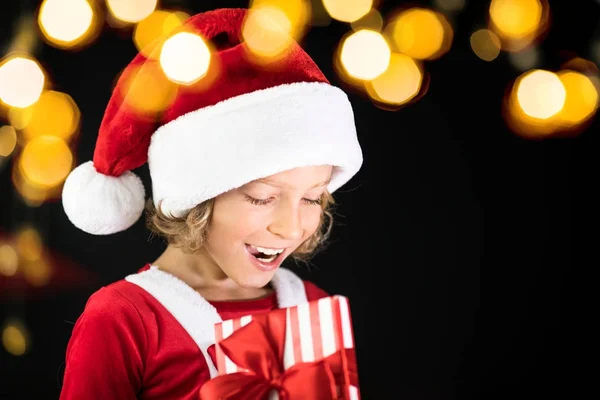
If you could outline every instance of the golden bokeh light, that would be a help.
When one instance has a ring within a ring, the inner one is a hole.
[[[366,84],[367,90],[371,98],[379,102],[391,105],[401,105],[409,102],[418,95],[421,89],[423,78],[422,68],[419,62],[406,55],[392,52],[389,65],[385,72]]]
[[[383,17],[379,11],[375,9],[371,9],[368,13],[359,19],[354,21],[350,24],[352,29],[355,31],[358,31],[362,29],[367,29],[375,31],[382,31],[384,24]]]
[[[47,42],[55,46],[62,48],[66,48],[79,45],[91,38],[95,32],[96,26],[94,11],[88,0],[44,0],[40,7],[38,15],[38,24],[43,35]]]
[[[35,183],[28,179],[22,172],[19,163],[13,165],[11,177],[13,185],[17,192],[21,197],[22,200],[30,207],[39,207],[47,201],[51,199],[59,198],[61,193],[61,187],[60,185],[50,188]]]
[[[51,279],[53,271],[52,266],[45,259],[41,258],[36,260],[30,261],[23,263],[23,276],[27,282],[34,286],[39,287],[46,285]]]
[[[0,64],[0,101],[12,107],[24,108],[30,106],[38,100],[44,88],[46,79],[44,72],[38,62],[27,56],[10,56]]]
[[[322,4],[329,15],[334,19],[344,22],[351,23],[357,21],[368,13],[373,8],[373,0],[322,0]]]
[[[150,15],[156,8],[157,4],[157,0],[106,0],[107,7],[112,16],[118,20],[127,23],[136,23],[141,21]]]
[[[44,247],[42,239],[37,230],[32,227],[26,227],[19,230],[16,235],[15,242],[15,246],[20,257],[26,261],[35,261],[41,259],[42,257]]]
[[[209,68],[211,57],[210,51],[205,41],[199,36],[195,34],[186,32],[180,32],[166,40],[161,49],[160,64],[167,77],[177,83],[187,85],[194,83],[207,74]]]
[[[464,8],[466,4],[466,0],[435,0],[434,4],[437,8],[446,12],[456,12],[461,10],[464,9]]]
[[[178,85],[166,77],[158,61],[149,61],[139,66],[132,67],[125,71],[125,75],[120,79],[123,79],[123,83],[120,87],[125,98],[125,103],[139,112],[145,114],[155,114],[164,110],[174,101],[178,91]]]
[[[14,127],[9,125],[5,125],[0,127],[0,156],[4,157],[8,157],[12,153],[16,146],[17,142],[17,135]]]
[[[8,112],[8,116],[7,117],[10,124],[17,130],[23,130],[27,125],[30,121],[32,116],[33,108],[32,106],[23,108],[11,107]]]
[[[415,59],[424,60],[432,60],[437,59],[448,52],[451,46],[454,34],[453,29],[445,16],[438,12],[426,8],[414,7],[402,11],[391,17],[389,22],[385,29],[387,37],[390,37],[395,51],[405,54]]]
[[[290,36],[297,41],[301,40],[309,27],[309,23],[312,13],[311,0],[250,0],[249,10],[263,10]],[[285,19],[278,15],[277,11],[284,13]]]
[[[292,29],[292,24],[288,16],[282,9],[268,5],[259,5],[250,10],[245,19],[242,28],[242,38],[245,44],[258,61],[268,62],[283,56],[293,43],[293,36],[289,33]]]
[[[0,242],[0,274],[6,276],[14,276],[17,272],[19,261],[18,255],[14,248],[9,244]]]
[[[497,35],[493,32],[487,29],[479,29],[470,36],[470,44],[473,51],[477,57],[485,61],[492,61],[497,58],[501,50],[501,42]]]
[[[144,56],[153,59],[158,59],[160,56],[160,50],[163,43],[170,35],[175,33],[178,29],[182,27],[183,23],[187,18],[187,14],[179,12],[172,12],[164,10],[156,10],[135,25],[133,35],[133,40],[136,47]]]
[[[594,115],[598,108],[598,102],[599,96],[598,89],[589,77],[581,73],[574,71],[567,70],[558,72],[558,76],[566,90],[566,96],[564,106],[561,110],[558,115],[560,122],[566,125],[575,125],[580,124],[587,120]]]
[[[542,19],[542,5],[540,0],[491,0],[489,8],[489,14],[491,21],[496,28],[499,34],[511,39],[521,39],[532,34],[538,29]]]
[[[15,356],[22,356],[28,351],[28,331],[20,321],[15,320],[13,321],[9,321],[3,326],[2,333],[2,343],[7,352]]]
[[[27,121],[22,128],[24,137],[29,140],[39,136],[46,135],[56,136],[64,140],[69,140],[79,127],[80,119],[80,111],[73,99],[68,94],[56,91],[49,90],[42,93],[38,101],[30,107],[23,114],[27,115]]]
[[[387,69],[390,62],[391,52],[390,48],[385,38],[381,33],[367,29],[363,29],[349,35],[342,41],[339,56],[341,64],[348,75],[352,78],[360,80],[370,80],[374,79],[383,73]]]
[[[71,150],[63,140],[55,136],[43,135],[35,138],[28,142],[25,147],[19,161],[19,167],[24,176],[36,184],[43,187],[53,187],[62,183],[65,179],[72,168],[73,160],[73,156]]]
[[[511,52],[516,51],[520,51],[528,47],[546,31],[549,25],[549,14],[550,10],[547,0],[491,0],[488,12],[489,19],[488,28],[496,33],[500,39],[502,44],[502,49]]]
[[[521,76],[516,86],[516,94],[518,103],[523,112],[529,116],[538,119],[547,119],[557,114],[564,106],[566,95],[566,91],[564,85],[556,74],[550,71],[537,69],[529,71]]]

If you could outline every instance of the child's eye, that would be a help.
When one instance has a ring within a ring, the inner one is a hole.
[[[256,205],[265,205],[271,202],[271,199],[257,199],[252,197],[248,195],[245,195],[246,200],[250,202],[251,204]]]
[[[304,198],[303,201],[310,205],[320,205],[322,204],[322,200],[320,198],[315,200]]]
[[[264,205],[269,204],[272,200],[272,198],[264,199],[259,199],[252,197],[248,195],[245,195],[246,200],[250,202],[251,204],[256,205]],[[310,199],[304,198],[302,199],[306,204],[313,205],[321,205],[323,201],[319,198],[320,199]]]

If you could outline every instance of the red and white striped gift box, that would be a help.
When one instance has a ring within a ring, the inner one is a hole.
[[[342,349],[354,349],[354,341],[351,316],[347,297],[336,295],[294,306],[286,309],[286,325],[283,367],[287,369],[299,362],[313,362],[329,356]],[[220,374],[226,374],[243,371],[220,350],[218,343],[252,320],[252,316],[245,316],[240,318],[223,321],[215,325],[216,353],[217,368]],[[347,399],[356,400],[360,399],[358,387],[349,385]]]

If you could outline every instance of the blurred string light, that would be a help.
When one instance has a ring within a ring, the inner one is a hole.
[[[45,188],[52,188],[62,183],[72,168],[73,160],[73,156],[70,149],[63,139],[55,136],[43,135],[35,138],[27,142],[20,157],[18,166],[22,174],[30,181],[36,185]]]
[[[435,7],[444,12],[450,13],[454,13],[463,10],[466,4],[466,0],[435,0],[434,3]]]
[[[383,16],[381,14],[377,9],[371,9],[370,11],[360,18],[350,23],[352,30],[357,31],[364,29],[381,32],[383,28],[384,24]]]
[[[41,287],[47,285],[54,274],[54,269],[48,253],[41,236],[35,227],[28,225],[24,225],[19,227],[14,236],[9,240],[0,240],[0,275],[8,277],[20,276],[29,284],[36,287]]]
[[[40,65],[36,60],[29,56],[23,55],[10,55],[0,62],[0,101],[11,107],[25,108],[35,103],[39,98],[45,86],[46,80],[45,74]]]
[[[17,142],[17,136],[14,127],[9,125],[5,125],[0,127],[0,156],[4,157],[8,157],[12,153],[16,146]]]
[[[241,37],[255,63],[266,66],[285,55],[294,41],[301,41],[308,30],[312,9],[310,0],[254,0],[250,2],[249,11],[243,23]]]
[[[45,90],[33,105],[23,109],[13,108],[9,113],[9,121],[12,126],[21,130],[25,141],[44,135],[48,134],[59,137],[64,140],[69,140],[77,132],[80,122],[80,112],[78,107],[72,98],[68,94],[52,90]]]
[[[414,7],[405,9],[391,15],[385,29],[387,35],[392,43],[394,50],[419,60],[434,60],[438,59],[444,55],[450,50],[453,40],[454,33],[452,27],[444,15],[436,11],[430,9],[418,7]]]
[[[500,53],[501,45],[500,39],[498,37],[494,32],[484,28],[485,29],[480,29],[472,33],[470,37],[470,46],[476,56],[485,61],[492,61],[496,59]]]
[[[0,275],[9,277],[13,276],[17,273],[19,261],[19,257],[16,251],[12,245],[8,243],[4,243],[0,241]]]
[[[560,79],[555,73],[544,70],[534,70],[528,72],[522,76],[516,86],[516,91],[517,101],[520,107],[526,115],[537,119],[544,120],[556,115],[564,106],[566,95],[566,90]]]
[[[341,17],[333,12],[342,2],[325,3],[326,8],[333,18],[344,21],[349,21],[353,32],[348,33],[340,42],[335,55],[334,66],[340,77],[348,83],[364,89],[375,105],[386,110],[394,110],[418,100],[426,93],[428,81],[423,62],[437,60],[448,52],[452,44],[454,34],[453,29],[445,15],[432,9],[421,7],[406,7],[397,10],[384,18],[370,1],[370,9],[365,5],[361,11],[354,14],[355,18]],[[459,10],[465,5],[460,2],[440,4],[449,10]]]
[[[352,33],[342,40],[339,58],[344,69],[352,78],[362,80],[370,80],[374,79],[383,73],[388,67],[390,61],[391,53],[389,45],[383,35],[378,32],[366,29]]]
[[[99,32],[100,20],[91,2],[87,0],[43,0],[38,11],[38,22],[40,30],[46,42],[55,47],[63,49],[74,49],[79,48],[92,42],[96,37]]]
[[[146,18],[154,12],[157,6],[157,0],[106,0],[106,4],[111,16],[121,22],[126,23],[137,23]]]
[[[37,61],[30,55],[9,54],[0,65],[0,98],[5,108],[4,113],[9,124],[2,128],[0,137],[1,145],[0,153],[3,157],[14,156],[12,178],[14,186],[28,206],[38,206],[49,200],[59,198],[61,185],[72,167],[73,155],[68,143],[78,131],[80,122],[80,111],[70,95],[45,88],[49,86],[45,73]]]
[[[533,139],[542,139],[557,135],[564,135],[571,136],[582,132],[598,111],[599,95],[598,73],[595,68],[592,72],[582,71],[580,58],[565,64],[556,72],[539,69],[533,69],[522,74],[513,82],[505,100],[504,110],[507,123],[514,132],[526,138]]]
[[[416,98],[421,92],[423,81],[423,69],[420,62],[404,54],[396,53],[391,53],[390,62],[388,67],[381,75],[370,81],[366,82],[366,89],[371,98],[382,108],[391,109],[405,104]]]
[[[22,356],[29,350],[30,344],[29,333],[23,322],[19,319],[11,318],[4,323],[1,330],[2,340],[2,344],[5,350],[10,354],[14,356]]]
[[[334,19],[340,21],[350,23],[357,21],[366,15],[373,8],[373,0],[322,0],[323,5],[328,14]]]
[[[208,71],[211,58],[210,50],[204,40],[199,36],[195,34],[186,32],[180,32],[169,38],[163,45],[160,56],[160,64],[167,77],[174,82],[186,85],[193,84],[203,77]]]
[[[183,23],[190,15],[179,11],[159,10],[155,10],[135,25],[133,35],[133,41],[138,51],[146,57],[154,59],[158,59],[160,55],[160,49],[165,40],[179,28],[183,25]]]
[[[501,41],[502,49],[506,51],[519,51],[535,43],[547,30],[549,23],[549,15],[550,11],[549,6],[546,0],[491,0],[488,12],[488,28],[498,35]]]

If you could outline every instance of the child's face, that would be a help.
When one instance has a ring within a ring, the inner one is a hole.
[[[316,203],[324,192],[331,177],[333,167],[325,165],[301,167],[272,175],[267,178],[249,183],[241,187],[218,196],[215,201],[205,249],[220,269],[239,286],[247,288],[260,288],[268,283],[283,260],[288,256],[316,231],[319,225],[322,212],[321,206]],[[260,262],[252,253],[256,251],[247,245],[258,246],[271,249],[285,249],[273,262]]]

